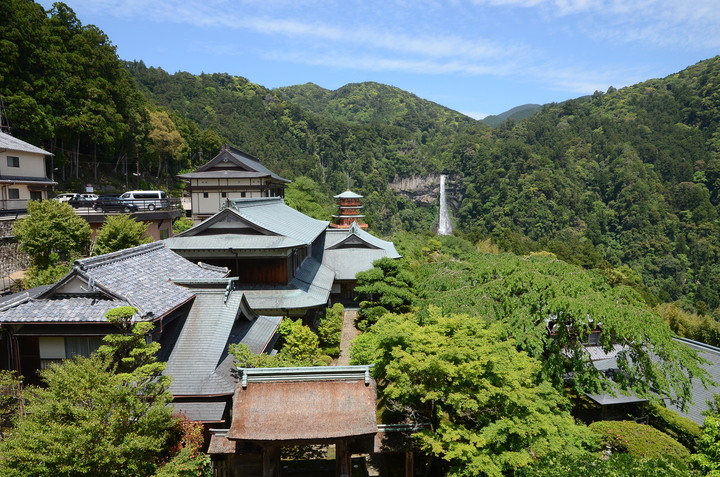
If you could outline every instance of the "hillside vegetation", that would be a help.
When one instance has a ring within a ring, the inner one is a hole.
[[[68,6],[58,3],[47,13],[31,0],[9,0],[0,4],[0,90],[14,135],[52,151],[61,189],[73,190],[92,182],[99,191],[123,188],[129,174],[140,170],[139,186],[181,190],[175,175],[208,161],[225,141],[262,159],[266,166],[291,180],[305,175],[327,200],[348,187],[365,196],[365,212],[372,231],[387,235],[405,230],[419,232],[431,230],[437,217],[436,188],[415,194],[398,186],[404,179],[433,178],[442,172],[450,176],[449,186],[456,233],[475,241],[488,240],[505,250],[521,254],[546,250],[571,263],[600,270],[618,283],[633,284],[650,304],[678,301],[688,310],[707,314],[720,307],[720,253],[718,213],[720,198],[720,138],[718,131],[720,58],[709,59],[668,77],[542,107],[526,119],[506,122],[494,129],[461,114],[393,87],[374,83],[349,84],[332,92],[311,84],[269,90],[244,78],[223,73],[204,74],[172,73],[138,62],[122,63],[109,38],[96,27],[83,25]]]

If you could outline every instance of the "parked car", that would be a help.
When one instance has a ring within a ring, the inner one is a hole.
[[[100,211],[104,213],[109,212],[119,212],[130,213],[137,212],[139,208],[136,204],[118,197],[103,197],[97,199],[93,204],[93,206],[96,211]]]
[[[101,204],[109,201],[118,200],[119,196],[117,195],[102,195],[95,199],[92,203],[92,208],[98,211],[102,210],[101,209]]]
[[[59,202],[68,202],[73,199],[80,194],[74,193],[61,193],[54,197],[54,201],[55,200]]]
[[[92,207],[93,203],[98,197],[96,194],[76,194],[76,196],[70,199],[68,202],[71,206],[75,208],[86,207]]]
[[[124,193],[119,197],[121,199],[129,201],[137,205],[140,209],[153,210],[163,208],[167,208],[169,204],[168,198],[166,193],[162,191],[129,191]]]

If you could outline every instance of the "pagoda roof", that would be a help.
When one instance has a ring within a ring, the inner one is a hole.
[[[334,198],[339,199],[350,199],[354,198],[356,199],[363,198],[363,196],[353,192],[349,190],[346,190],[346,191],[342,193],[335,196],[334,197]]]

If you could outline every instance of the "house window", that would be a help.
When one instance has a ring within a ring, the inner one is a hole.
[[[7,165],[8,167],[12,167],[19,168],[19,157],[13,156],[7,156]]]
[[[207,198],[209,197],[209,193],[207,192],[203,192],[203,198]]]
[[[241,192],[241,197],[244,198],[246,197],[246,192]]]
[[[30,199],[35,201],[39,201],[43,199],[41,191],[30,191]]]
[[[227,198],[227,192],[221,192],[221,197],[223,198]]]
[[[161,240],[167,239],[169,236],[169,230],[167,229],[160,229],[159,232],[159,236]]]
[[[20,199],[20,193],[19,189],[13,188],[9,188],[8,191],[8,199]]]
[[[74,356],[87,356],[96,351],[103,342],[100,336],[83,336],[79,337],[39,337],[39,350],[42,370],[46,368],[52,363],[60,362],[64,359],[71,358]]]

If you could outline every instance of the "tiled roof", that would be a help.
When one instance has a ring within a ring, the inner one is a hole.
[[[248,172],[255,172],[274,179],[281,182],[292,182],[289,180],[281,177],[271,171],[261,164],[259,159],[226,144],[218,155],[202,166],[197,169],[193,174],[201,174],[215,172],[219,169],[225,169],[232,164],[241,169]]]
[[[286,205],[281,197],[271,198],[237,199],[229,201],[231,205],[199,224],[166,241],[171,248],[179,250],[184,249],[196,249],[203,240],[207,240],[212,247],[229,249],[231,245],[222,246],[223,240],[233,239],[238,249],[257,249],[295,247],[312,243],[326,228],[329,222],[313,219]],[[244,226],[248,233],[227,231],[227,225]],[[204,237],[190,241],[190,237]]]
[[[303,262],[301,268],[297,271],[296,276],[287,286],[277,287],[243,285],[243,291],[252,309],[260,312],[264,310],[269,312],[285,309],[297,309],[317,307],[327,304],[335,275],[333,271],[309,256]]]
[[[369,249],[370,248],[375,248],[384,250],[387,256],[391,258],[400,258],[401,256],[397,251],[393,242],[382,240],[359,227],[355,221],[349,229],[328,229],[325,242],[325,248],[330,249],[343,247]]]
[[[58,183],[50,179],[45,177],[14,176],[3,175],[0,179],[0,183],[12,183],[35,184],[42,184],[51,185]]]
[[[160,241],[125,250],[77,261],[70,272],[55,284],[40,293],[23,293],[5,301],[0,306],[0,322],[30,323],[55,322],[103,322],[105,312],[116,307],[129,305],[138,308],[140,316],[150,319],[160,318],[191,299],[194,295],[188,289],[174,284],[171,278],[202,279],[219,278],[227,274],[227,270],[214,267],[210,269],[196,265],[171,251]]]
[[[201,267],[174,253],[161,242],[152,243],[113,253],[76,261],[74,268],[91,278],[94,283],[98,283],[130,301],[141,310],[142,314],[151,314],[155,318],[159,318],[178,306],[192,298],[193,294],[189,291],[172,283],[172,278],[187,279],[220,278],[227,273]]]
[[[363,198],[363,196],[353,192],[349,190],[346,190],[346,191],[342,193],[335,196],[333,197],[336,198]]]
[[[703,412],[709,409],[708,401],[712,401],[715,395],[720,393],[720,348],[685,339],[677,339],[675,340],[685,344],[692,349],[698,352],[699,356],[709,361],[711,364],[703,365],[704,369],[709,373],[711,379],[717,383],[706,388],[699,379],[692,379],[692,395],[693,403],[688,403],[687,409],[683,411],[676,406],[670,405],[668,407],[701,425],[705,422]]]
[[[7,150],[26,152],[47,155],[52,155],[52,154],[40,148],[12,136],[6,133],[0,132],[0,149],[9,149]]]
[[[321,221],[310,217],[286,205],[281,197],[250,199],[235,199],[230,201],[231,209],[241,217],[261,228],[275,234],[282,235],[304,244],[310,244],[325,230],[330,221]]]
[[[51,296],[47,299],[40,299],[29,298],[4,304],[0,311],[0,323],[69,322],[105,322],[104,316],[107,311],[116,307],[130,305],[127,301],[116,299],[98,293],[84,296],[60,295]]]
[[[233,357],[228,355],[228,345],[234,343],[245,343],[256,353],[263,352],[272,339],[282,317],[271,317],[255,316],[249,309],[241,291],[230,291],[221,288],[209,289],[193,288],[189,290],[196,295],[193,305],[172,348],[165,373],[172,376],[171,394],[178,396],[190,396],[232,394],[235,384]]]
[[[173,250],[227,250],[231,248],[235,250],[264,250],[283,249],[297,247],[305,245],[287,237],[276,235],[252,235],[230,234],[220,234],[216,235],[203,235],[174,237],[163,240],[169,248]]]
[[[353,280],[358,272],[371,269],[374,261],[383,258],[401,258],[393,243],[378,238],[360,228],[356,222],[348,229],[328,229],[325,238],[325,250],[323,256],[323,264],[334,271],[337,280]]]

